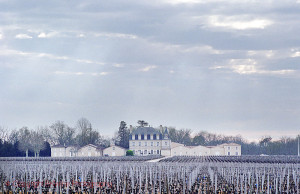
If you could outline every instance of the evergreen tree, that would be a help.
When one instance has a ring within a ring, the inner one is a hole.
[[[122,121],[121,120],[119,129],[118,134],[118,142],[116,142],[117,144],[118,145],[124,148],[129,148],[129,138],[130,132],[126,125],[127,125],[126,122]]]

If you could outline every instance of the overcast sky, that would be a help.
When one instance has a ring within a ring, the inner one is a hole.
[[[0,125],[12,129],[27,126],[34,129],[39,125],[50,125],[57,120],[65,121],[68,125],[73,126],[79,118],[84,117],[90,120],[95,128],[102,134],[111,135],[118,129],[120,121],[125,121],[129,125],[137,125],[137,120],[145,120],[155,127],[161,125],[192,129],[195,133],[201,130],[228,135],[240,135],[251,140],[267,135],[274,137],[293,136],[300,133],[300,0],[268,0],[135,0],[103,0],[67,1],[57,0],[45,1],[29,0],[25,1],[9,0],[0,0]]]

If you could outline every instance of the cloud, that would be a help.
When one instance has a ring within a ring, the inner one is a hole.
[[[176,4],[174,5],[179,4],[190,4],[203,3],[203,1],[201,0],[164,0],[163,2],[171,4]]]
[[[216,70],[221,69],[229,69],[233,71],[231,72],[237,73],[243,75],[259,74],[264,75],[286,75],[293,74],[297,71],[295,70],[290,69],[272,70],[266,70],[262,68],[262,67],[258,65],[256,60],[252,59],[232,59],[229,61],[229,65],[225,66],[215,66],[210,69],[212,69]]]
[[[88,60],[84,59],[77,59],[72,57],[66,56],[60,56],[52,54],[46,53],[27,52],[25,52],[16,50],[1,48],[0,49],[0,57],[1,55],[5,55],[10,56],[8,55],[17,56],[24,56],[36,58],[46,58],[56,60],[66,60],[73,61],[78,63],[93,64],[101,65],[105,65],[105,63],[97,61]]]
[[[3,39],[3,34],[0,33],[0,40]]]
[[[102,37],[100,36],[104,37],[113,38],[118,38],[131,39],[135,39],[139,38],[137,36],[132,34],[116,33],[96,33],[95,36],[98,37]]]
[[[25,34],[17,34],[15,37],[15,38],[20,39],[32,39],[32,36]]]
[[[59,75],[71,75],[80,76],[84,75],[93,76],[103,76],[108,75],[108,72],[94,72],[90,73],[82,72],[72,72],[60,71],[57,71],[53,72],[54,74]]]
[[[211,26],[216,27],[220,27],[238,30],[258,29],[263,29],[273,24],[273,21],[266,19],[250,19],[246,17],[240,16],[227,16],[221,15],[223,16],[218,15],[208,16],[208,24]]]
[[[58,34],[57,32],[53,32],[47,33],[41,32],[38,36],[38,38],[49,38],[53,37]]]
[[[81,33],[82,34],[77,35],[77,37],[82,38],[87,37],[85,35]]]
[[[112,65],[115,67],[120,68],[126,66],[123,64],[117,63]]]
[[[291,56],[292,57],[300,57],[300,51],[296,51],[298,52],[294,52]]]
[[[147,72],[153,69],[157,68],[157,66],[153,65],[149,66],[148,66],[141,69],[139,69],[139,71],[146,72]]]

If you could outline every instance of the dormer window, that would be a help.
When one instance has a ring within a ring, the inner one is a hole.
[[[147,140],[150,140],[150,134],[147,134]]]
[[[158,139],[156,138],[156,134],[153,135],[153,140],[154,140]]]
[[[135,140],[138,140],[138,134],[135,135]]]
[[[144,140],[144,134],[141,134],[141,140]]]

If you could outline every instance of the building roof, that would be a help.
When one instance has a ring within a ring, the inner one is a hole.
[[[152,127],[139,127],[133,131],[132,134],[157,134],[161,135],[161,132],[157,130]]]
[[[106,148],[102,149],[104,150],[112,147],[116,147],[124,150],[128,150],[127,149],[119,146],[113,145],[111,146],[110,146]]]
[[[68,147],[60,144],[58,144],[56,145],[51,146],[51,148],[61,148]]]
[[[226,143],[219,145],[220,146],[242,146],[240,144],[234,143]]]
[[[92,144],[87,144],[89,145],[86,145],[80,148],[81,149],[85,147],[93,147],[99,150],[105,149],[101,146]]]
[[[169,139],[169,134],[167,128],[165,128],[164,132],[163,136],[164,134],[164,139],[165,137]]]
[[[180,146],[184,146],[184,145],[179,143],[173,142],[171,142],[171,148],[174,148]]]

